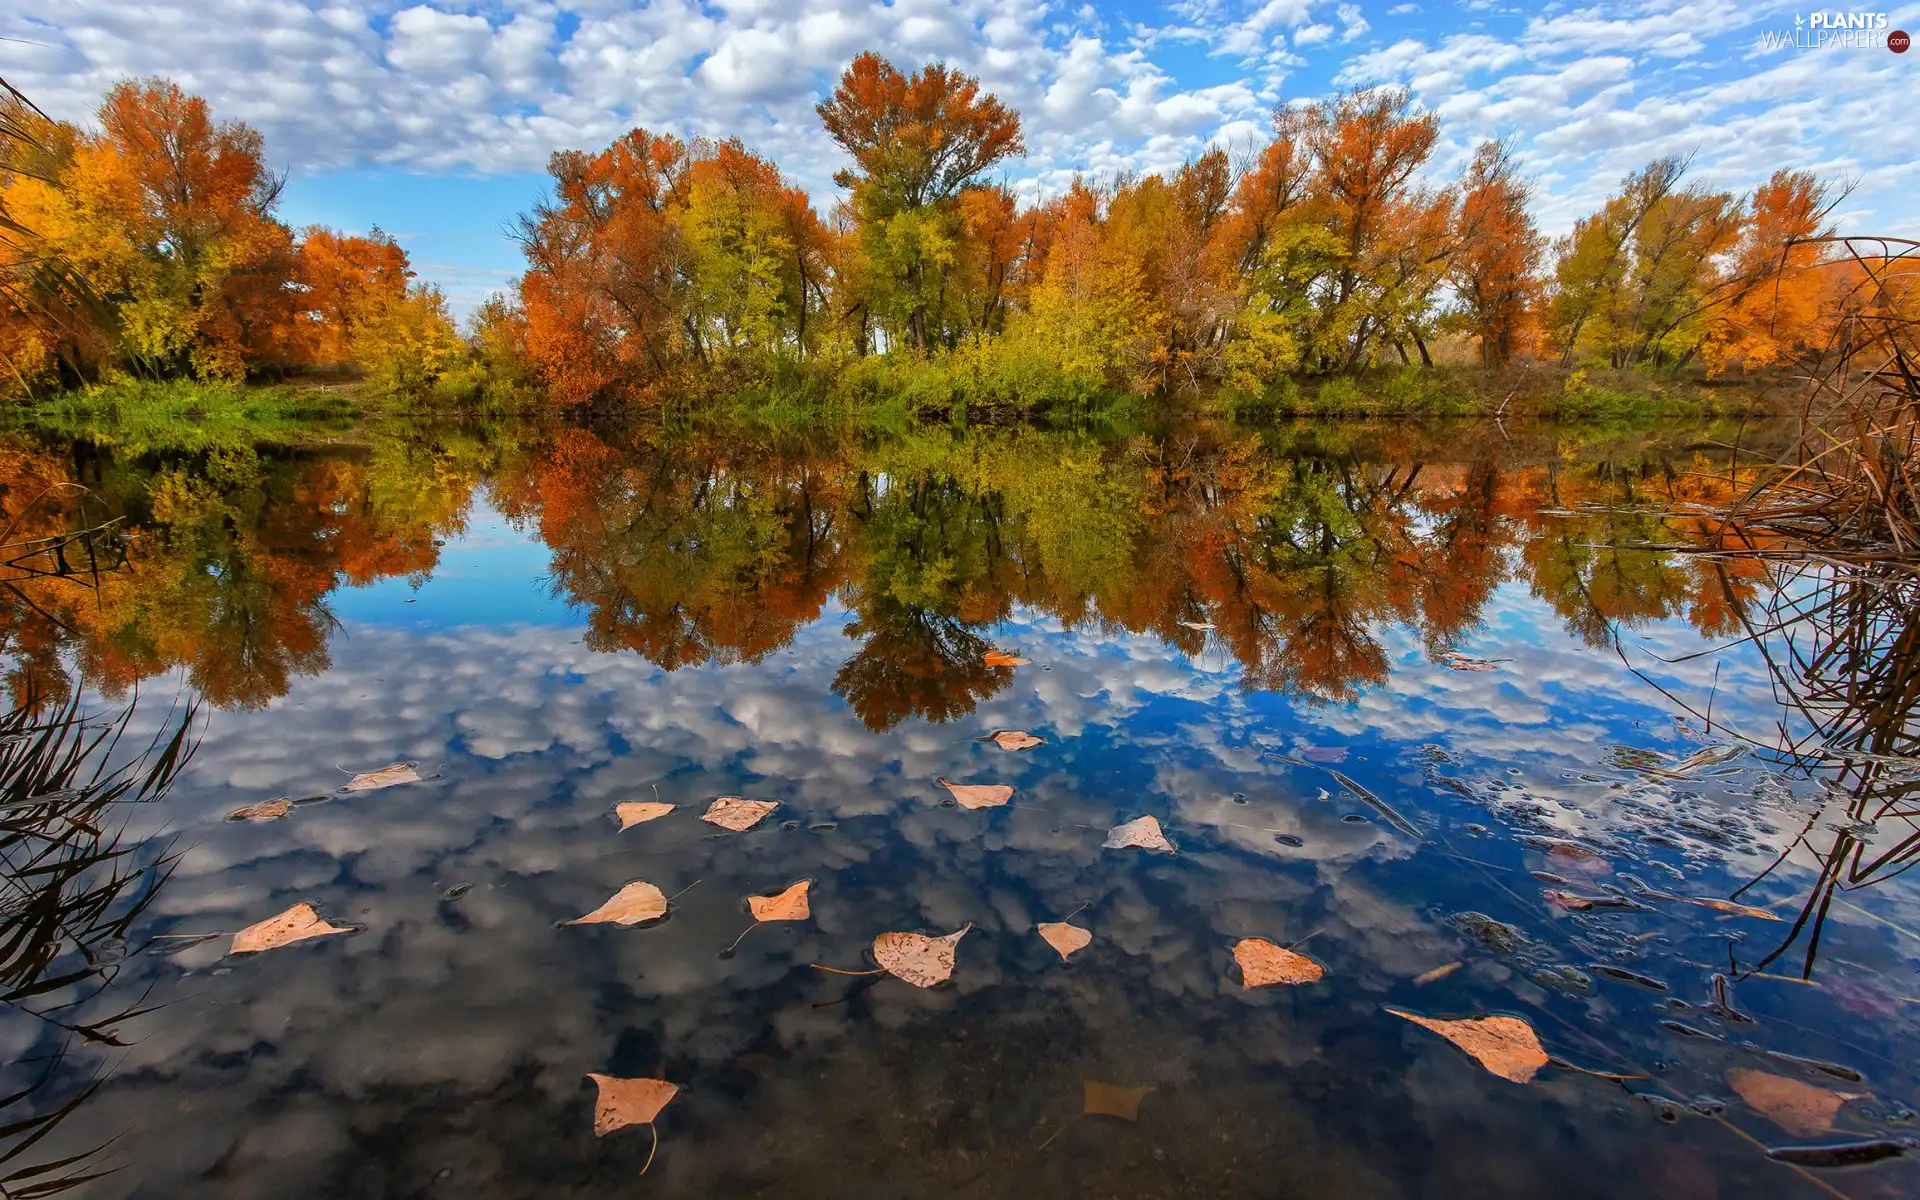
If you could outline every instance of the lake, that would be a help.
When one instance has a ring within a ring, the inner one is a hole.
[[[1165,429],[1122,436],[1024,429],[796,437],[756,431],[390,427],[296,448],[115,445],[9,433],[0,473],[20,537],[118,522],[67,552],[65,577],[17,576],[1,613],[15,700],[81,680],[80,708],[103,722],[137,700],[119,754],[173,728],[190,700],[196,753],[160,800],[122,807],[105,836],[153,885],[111,949],[3,1014],[10,1119],[62,1114],[1,1172],[76,1155],[86,1197],[797,1196],[1894,1197],[1920,1193],[1914,1152],[1856,1166],[1772,1160],[1768,1149],[1866,1142],[1897,1152],[1916,1131],[1920,941],[1911,809],[1863,821],[1860,771],[1769,748],[1808,731],[1742,624],[1784,585],[1757,561],[1699,554],[1711,531],[1658,510],[1725,496],[1775,434],[1730,426],[1633,431],[1485,425]],[[882,934],[960,932],[944,983],[871,972]],[[655,1121],[596,1133],[596,1075],[676,1085]],[[232,935],[302,903],[348,931],[236,956]],[[1248,938],[1309,960],[1319,979],[1246,987]],[[569,925],[637,881],[668,900],[664,918]],[[756,922],[746,902],[806,880],[806,919]],[[722,796],[778,804],[744,832],[700,820]],[[1172,850],[1108,847],[1115,826],[1151,816]],[[1420,1022],[1524,1021],[1549,1063],[1487,1034],[1515,1026]],[[403,762],[420,780],[342,791],[356,776]],[[1086,943],[1063,956],[1040,924],[1071,923]],[[1888,760],[1872,787],[1908,788],[1911,760]],[[279,819],[236,822],[229,813],[284,797]]]

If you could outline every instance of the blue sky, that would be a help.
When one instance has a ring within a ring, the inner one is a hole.
[[[1032,198],[1060,189],[1074,174],[1166,169],[1213,142],[1246,150],[1262,135],[1271,106],[1375,82],[1404,83],[1444,118],[1445,141],[1430,170],[1443,183],[1484,137],[1512,137],[1537,184],[1542,225],[1556,233],[1596,205],[1624,174],[1660,153],[1692,154],[1701,179],[1742,191],[1783,165],[1858,181],[1843,214],[1850,230],[1920,235],[1920,124],[1909,119],[1920,52],[1894,56],[1881,47],[1764,48],[1763,40],[1814,14],[1804,5],[1712,0],[1511,5],[1491,0],[1185,0],[1080,6],[1026,0],[508,0],[486,4],[318,0],[0,0],[0,68],[56,115],[83,121],[106,86],[127,75],[167,74],[265,133],[270,158],[291,173],[283,216],[358,231],[376,223],[403,240],[423,276],[444,282],[460,310],[513,279],[519,258],[501,229],[541,191],[543,163],[554,149],[600,147],[634,124],[683,136],[739,134],[830,206],[839,152],[822,134],[812,107],[852,55],[873,47],[904,66],[939,58],[972,72],[1022,112],[1030,153],[1007,177]],[[1887,6],[1888,27],[1920,31],[1920,3]]]

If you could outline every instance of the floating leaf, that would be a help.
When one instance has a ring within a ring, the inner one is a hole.
[[[1726,1072],[1726,1080],[1736,1093],[1752,1107],[1787,1132],[1801,1136],[1810,1136],[1831,1131],[1836,1113],[1847,1100],[1862,1098],[1865,1093],[1840,1093],[1789,1078],[1744,1068],[1734,1068]]]
[[[1129,1086],[1103,1083],[1083,1080],[1084,1094],[1083,1114],[1112,1116],[1131,1122],[1137,1122],[1141,1103],[1146,1095],[1157,1089],[1151,1086]]]
[[[776,894],[768,896],[759,895],[747,897],[749,909],[756,921],[803,921],[810,918],[809,892],[811,880],[803,879]]]
[[[1006,805],[1015,792],[1015,787],[1004,785],[957,784],[940,777],[937,782],[948,790],[961,808],[975,810]]]
[[[333,925],[319,917],[312,905],[302,902],[275,916],[250,926],[235,934],[228,953],[247,954],[269,950],[312,938],[356,932],[354,928]]]
[[[930,988],[948,979],[954,968],[957,942],[972,928],[970,924],[951,934],[936,938],[917,933],[901,932],[887,932],[876,938],[873,948],[875,961],[886,971],[917,987]]]
[[[1441,654],[1437,661],[1442,665],[1452,670],[1467,672],[1484,672],[1496,670],[1497,660],[1479,659],[1459,652],[1449,652]]]
[[[1445,1038],[1473,1057],[1490,1073],[1517,1083],[1528,1083],[1549,1060],[1532,1028],[1524,1021],[1514,1017],[1495,1016],[1458,1020],[1430,1018],[1389,1006],[1386,1011],[1423,1027]]]
[[[701,820],[732,831],[743,832],[749,830],[778,807],[777,802],[744,799],[737,797],[722,797],[714,801]]]
[[[355,792],[373,790],[422,781],[416,770],[417,762],[401,762],[372,771],[357,774],[339,790],[343,792]]]
[[[677,1086],[665,1080],[650,1078],[625,1079],[590,1072],[587,1077],[596,1083],[598,1090],[595,1111],[594,1133],[599,1137],[628,1126],[652,1124],[666,1104],[672,1100],[679,1090]]]
[[[676,805],[669,803],[655,801],[653,802],[624,802],[616,805],[616,814],[621,822],[621,830],[662,817],[673,811]]]
[[[1696,905],[1732,915],[1772,921],[1782,921],[1781,917],[1771,911],[1742,904],[1733,901],[1706,897],[1689,897],[1652,889],[1643,888],[1637,893],[1649,899]]]
[[[1005,653],[997,649],[986,653],[983,659],[984,665],[991,668],[1014,668],[1030,664],[1029,659]]]
[[[1046,922],[1038,925],[1038,931],[1041,937],[1060,954],[1063,961],[1068,960],[1072,954],[1090,944],[1092,936],[1090,931],[1064,922]]]
[[[1138,848],[1171,854],[1175,852],[1175,846],[1165,838],[1156,817],[1146,815],[1112,828],[1102,848],[1116,849],[1125,848]]]
[[[668,899],[655,885],[638,881],[623,886],[616,894],[594,911],[581,917],[562,923],[569,926],[597,923],[613,923],[628,926],[663,917],[668,910]]]
[[[1414,978],[1412,982],[1416,986],[1424,986],[1444,978],[1456,971],[1462,966],[1462,962],[1456,960],[1432,969]]]
[[[1297,985],[1316,981],[1324,977],[1324,969],[1310,958],[1274,944],[1262,938],[1249,938],[1239,941],[1233,948],[1234,957],[1241,969],[1244,987],[1251,988],[1275,984]]]
[[[1343,746],[1333,747],[1308,746],[1301,751],[1301,757],[1312,763],[1321,764],[1337,764],[1344,763],[1349,753],[1348,748]]]
[[[1025,750],[1043,744],[1045,740],[1023,731],[1013,730],[998,730],[978,740],[991,741],[1004,750],[1011,751]]]
[[[1180,626],[1194,631],[1207,632],[1214,631],[1216,627],[1213,623],[1181,620],[1176,623]]]
[[[282,797],[272,800],[258,803],[237,809],[229,815],[229,820],[251,822],[261,822],[279,819],[287,815],[293,806],[291,798]]]

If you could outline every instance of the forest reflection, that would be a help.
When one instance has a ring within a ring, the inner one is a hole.
[[[1517,441],[1478,426],[1463,430],[1194,431],[1119,439],[1032,430],[937,431],[792,444],[735,433],[613,436],[570,427],[519,432],[393,429],[322,451],[272,453],[245,447],[158,453],[13,436],[0,447],[0,498],[15,539],[58,534],[111,518],[123,564],[95,580],[14,573],[0,598],[12,696],[61,697],[60,654],[71,653],[86,683],[115,698],[139,680],[181,667],[210,704],[256,708],[285,693],[294,677],[326,669],[333,592],[398,576],[423,583],[483,502],[550,549],[553,589],[583,610],[591,649],[639,655],[665,669],[763,660],[838,603],[851,645],[833,688],[876,731],[910,718],[952,720],[1011,682],[1012,671],[984,665],[997,625],[1020,609],[1072,626],[1154,635],[1190,655],[1224,652],[1239,663],[1243,686],[1341,703],[1388,679],[1387,629],[1405,626],[1437,657],[1475,628],[1500,584],[1523,581],[1578,638],[1602,645],[1615,626],[1680,617],[1710,637],[1731,633],[1766,581],[1759,562],[1675,553],[1674,544],[1710,538],[1655,511],[1676,501],[1709,500],[1750,478],[1702,432],[1580,441],[1545,429]]]

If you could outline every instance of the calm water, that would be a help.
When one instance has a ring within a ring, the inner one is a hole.
[[[1908,818],[1853,824],[1836,778],[1736,742],[1729,729],[1771,744],[1785,715],[1758,654],[1728,641],[1768,587],[1758,570],[1685,555],[1648,506],[1713,492],[1723,430],[1620,437],[1471,428],[1182,433],[1114,440],[1022,431],[782,444],[772,437],[384,431],[309,453],[68,445],[17,434],[0,455],[9,515],[52,482],[87,484],[88,503],[42,501],[28,525],[46,531],[118,514],[125,560],[92,584],[28,579],[8,595],[9,681],[18,695],[75,674],[101,712],[139,697],[134,733],[162,729],[177,698],[201,699],[199,752],[167,799],[132,810],[120,842],[140,861],[172,860],[102,989],[53,991],[1,1016],[14,1121],[88,1096],[10,1168],[100,1148],[84,1196],[603,1196],[1894,1197],[1920,1192],[1916,1156],[1834,1170],[1769,1162],[1765,1147],[1914,1134],[1920,897],[1898,854],[1799,921],[1836,837],[1882,855],[1915,833]],[[1520,1016],[1556,1057],[1627,1082],[1552,1066],[1513,1084],[1386,1007],[1438,1017]],[[812,969],[866,970],[876,934],[966,927],[950,983],[931,990]],[[653,1141],[642,1127],[594,1137],[592,1072],[678,1083]],[[1767,1116],[1732,1084],[1746,1070],[1850,1095],[1828,1134]],[[224,936],[303,901],[360,932],[232,958]],[[1320,983],[1244,989],[1231,949],[1247,936],[1298,947],[1326,969]],[[559,927],[638,879],[676,898],[657,925]],[[812,920],[765,925],[720,955],[750,922],[743,898],[812,879]],[[1081,1114],[1085,1081],[1152,1087],[1135,1122]],[[696,817],[725,794],[780,803],[751,833],[724,833]],[[1102,849],[1109,827],[1150,814],[1178,853]],[[938,779],[1017,787],[1011,806],[974,812],[949,805]],[[353,772],[413,760],[426,782],[329,797]],[[1034,928],[1072,913],[1093,941],[1064,963]],[[67,1032],[88,1010],[152,1009],[116,1023],[120,1048]],[[267,824],[229,822],[232,809],[277,797],[326,797]],[[621,833],[612,809],[657,793],[674,812]],[[1006,728],[1045,739],[1018,753],[976,739]],[[1781,921],[1661,897],[1723,898]],[[1839,1064],[1858,1083],[1768,1052]],[[1549,889],[1599,901],[1568,912]],[[1031,661],[989,669],[991,649]]]

